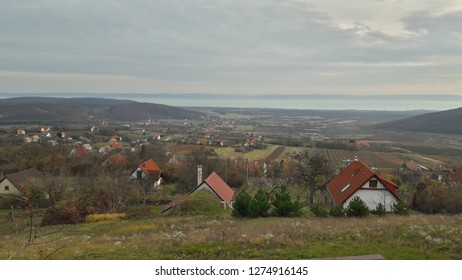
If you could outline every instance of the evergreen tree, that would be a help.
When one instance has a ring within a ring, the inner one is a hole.
[[[253,217],[264,217],[268,216],[268,212],[271,206],[267,195],[264,190],[261,187],[254,196],[252,200],[251,199],[250,210],[250,216]]]
[[[250,210],[252,199],[250,195],[245,191],[240,191],[237,196],[236,199],[233,204],[233,208],[232,215],[235,217],[249,217],[250,215]]]
[[[296,202],[292,201],[291,195],[285,186],[284,186],[275,193],[274,199],[272,203],[274,207],[272,214],[275,216],[299,216],[301,208],[298,202]]]
[[[345,210],[346,215],[349,216],[361,217],[365,217],[369,215],[369,209],[366,204],[360,197],[356,196],[351,200],[349,204]]]

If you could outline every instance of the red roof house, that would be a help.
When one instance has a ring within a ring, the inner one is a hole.
[[[178,198],[172,201],[162,212],[163,213],[169,212],[172,209],[177,205],[181,203],[187,199],[191,195],[199,191],[207,191],[211,193],[221,200],[221,202],[226,209],[227,206],[232,207],[232,201],[234,196],[234,192],[228,184],[222,180],[220,176],[214,172],[212,172],[207,179],[199,183],[197,187],[186,195]]]
[[[458,181],[462,181],[462,166],[453,174],[453,178]]]
[[[330,194],[332,199],[336,205],[348,204],[355,197],[360,197],[367,205],[371,210],[375,209],[380,202],[386,207],[387,211],[391,211],[392,205],[398,201],[396,193],[398,186],[378,175],[362,162],[358,160],[353,161],[327,184],[327,189]]]
[[[84,146],[79,145],[75,145],[71,151],[70,150],[69,156],[83,156],[88,155],[87,151]]]
[[[142,163],[138,166],[136,170],[132,173],[131,177],[135,179],[151,179],[155,181],[154,186],[159,186],[161,182],[162,178],[162,171],[158,165],[151,159],[149,159],[149,160]]]

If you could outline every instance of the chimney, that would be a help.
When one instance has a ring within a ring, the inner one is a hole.
[[[202,165],[198,165],[197,168],[197,186],[199,186],[202,182],[203,181],[202,178]]]

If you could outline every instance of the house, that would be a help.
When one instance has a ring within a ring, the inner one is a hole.
[[[161,184],[162,176],[162,171],[158,165],[151,159],[149,159],[149,160],[140,164],[137,168],[132,174],[131,176],[133,179],[144,180],[149,179],[154,180],[154,187],[158,186]]]
[[[108,157],[102,164],[103,167],[112,167],[120,169],[122,169],[126,168],[126,160],[124,156],[120,153],[116,153]]]
[[[452,174],[453,179],[457,181],[462,181],[462,165],[456,172]]]
[[[195,193],[202,191],[206,191],[212,194],[218,198],[221,202],[224,208],[228,207],[232,207],[234,192],[228,184],[222,180],[220,176],[213,171],[205,180],[200,182],[196,188],[187,194],[174,200],[161,211],[161,213],[166,213],[173,209],[177,205],[178,205],[188,199],[187,198]],[[202,169],[198,169],[198,180],[200,180]]]
[[[70,150],[69,156],[83,156],[88,155],[87,150],[81,145],[75,145],[71,151]]]
[[[7,175],[0,179],[0,195],[20,195],[24,192],[23,188],[28,189],[32,187],[43,187],[48,184],[48,180],[43,176],[41,172],[34,167],[11,174]]]
[[[360,197],[371,210],[375,209],[380,202],[385,206],[387,211],[391,211],[393,204],[399,202],[396,193],[398,186],[378,175],[362,162],[357,159],[347,166],[327,184],[327,189],[333,201],[337,205],[348,205],[354,197]]]
[[[18,129],[16,135],[25,135],[26,133],[24,129]]]
[[[401,169],[404,171],[407,170],[414,172],[417,172],[430,171],[430,169],[422,165],[417,163],[412,160],[404,163]]]

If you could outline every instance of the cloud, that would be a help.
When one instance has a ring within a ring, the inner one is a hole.
[[[84,80],[101,91],[120,91],[108,77],[125,81],[124,91],[154,92],[171,90],[177,92],[205,91],[215,93],[237,92],[241,93],[275,91],[316,93],[337,92],[343,86],[344,92],[352,92],[364,85],[378,92],[387,84],[408,85],[413,90],[429,80],[438,83],[455,81],[444,87],[445,94],[452,87],[451,93],[455,93],[461,63],[461,37],[456,27],[461,26],[462,10],[458,1],[442,0],[436,4],[431,1],[353,1],[255,0],[182,1],[178,0],[105,0],[95,1],[83,0],[69,1],[47,0],[0,1],[0,70],[4,73],[16,73],[13,80],[19,79],[18,73],[27,73],[21,79],[29,82],[39,91],[71,89]],[[12,81],[7,88],[5,84],[0,85],[0,91],[16,91]],[[39,80],[48,81],[53,74],[57,75],[53,87]],[[16,83],[18,92],[25,89]],[[29,73],[37,73],[32,80]],[[43,72],[47,78],[38,74]]]

